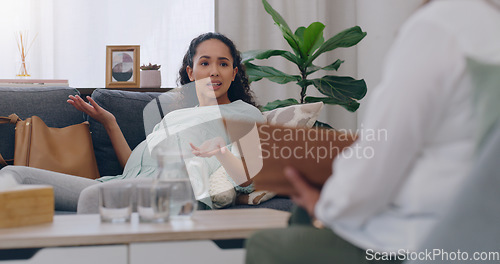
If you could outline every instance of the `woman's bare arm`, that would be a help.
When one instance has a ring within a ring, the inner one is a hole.
[[[101,107],[88,95],[87,98],[90,104],[85,102],[80,96],[76,95],[77,96],[69,96],[67,102],[74,106],[77,109],[85,113],[103,125],[106,130],[111,141],[115,152],[117,156],[118,160],[122,167],[124,167],[126,163],[132,152],[116,120],[115,116],[106,110]]]
[[[224,168],[228,174],[233,180],[237,185],[244,187],[248,186],[252,181],[247,176],[242,159],[238,158],[231,152],[227,148],[223,139],[221,138],[216,138],[214,139],[204,142],[199,148],[190,143],[192,150],[193,154],[200,157],[208,157],[215,156]]]

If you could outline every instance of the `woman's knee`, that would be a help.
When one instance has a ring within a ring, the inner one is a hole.
[[[27,181],[28,177],[27,176],[31,174],[31,168],[23,166],[6,166],[0,170],[0,177],[6,177],[10,176],[16,180],[18,184],[24,184],[28,183]]]
[[[99,194],[101,186],[109,186],[125,184],[130,184],[134,185],[141,183],[149,183],[153,181],[150,179],[128,179],[126,180],[117,180],[93,185],[83,189],[78,200],[77,213],[80,214],[90,214],[99,213]],[[136,211],[136,195],[135,188],[133,188],[132,197],[132,205],[133,211]]]
[[[77,211],[78,214],[92,214],[99,213],[99,189],[101,184],[97,184],[88,187],[82,190],[82,192],[81,192],[78,200]]]

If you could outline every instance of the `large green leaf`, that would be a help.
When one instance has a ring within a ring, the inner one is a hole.
[[[352,77],[340,76],[334,76],[328,75],[321,78],[311,80],[314,86],[323,94],[327,96],[327,99],[320,99],[324,102],[330,104],[338,104],[344,106],[347,110],[351,111],[355,111],[360,104],[355,101],[362,99],[366,95],[367,89],[366,84],[364,80],[356,80]]]
[[[263,59],[267,59],[273,56],[280,56],[285,53],[289,53],[288,51],[280,50],[251,50],[249,51],[243,52],[241,53],[242,61],[243,63],[257,59],[261,60]]]
[[[298,37],[294,34],[293,35],[292,31],[286,22],[280,14],[275,10],[272,7],[266,0],[262,0],[263,5],[267,13],[270,14],[274,21],[281,31],[283,36],[285,39],[289,44],[296,54],[300,54],[299,41]]]
[[[320,55],[325,52],[341,47],[350,47],[355,45],[365,37],[367,33],[362,31],[359,26],[356,26],[345,30],[341,32],[324,42],[314,54],[308,59],[307,64],[308,65],[313,61]]]
[[[311,64],[308,68],[307,66],[307,70],[306,74],[309,75],[320,70],[325,70],[330,71],[334,70],[337,71],[341,64],[345,62],[344,61],[339,59],[338,60],[331,64],[327,66],[323,67],[317,66],[313,64]]]
[[[313,82],[311,80],[307,79],[301,79],[301,80],[297,82],[297,86],[298,85],[301,87],[308,87],[309,85],[313,85]]]
[[[304,60],[294,54],[290,52],[286,52],[282,54],[281,55],[281,56],[290,61],[294,63],[300,68],[304,64]]]
[[[320,102],[320,101],[326,104],[337,105],[339,105],[343,107],[347,110],[351,112],[355,112],[359,107],[359,103],[356,101],[352,99],[343,100],[339,100],[335,98],[325,97],[313,97],[307,96],[309,97],[305,97],[305,102],[308,103]]]
[[[332,70],[337,71],[341,64],[345,62],[344,61],[339,59],[336,59],[338,60],[333,63],[329,65],[322,68],[323,70],[327,70],[332,71]]]
[[[302,26],[296,29],[298,30],[295,31],[295,35],[299,38],[299,40],[303,41],[304,39],[304,33],[306,29],[306,28]]]
[[[303,61],[301,61],[299,57],[288,51],[280,50],[251,50],[249,51],[244,52],[241,54],[242,58],[242,62],[246,64],[248,62],[252,61],[256,59],[260,60],[267,59],[274,56],[281,56],[286,59],[300,66]]]
[[[322,67],[314,65],[315,64],[312,64],[308,66],[307,69],[306,74],[309,75],[322,69]]]
[[[324,41],[323,35],[323,31],[325,27],[325,25],[319,22],[314,22],[308,26],[304,31],[303,38],[303,45],[300,47],[303,54],[307,56],[311,55],[314,51],[322,45]]]
[[[364,80],[357,80],[351,77],[347,76],[337,76],[327,75],[321,78],[311,80],[314,86],[316,86],[321,93],[327,96],[341,100],[343,100],[346,98],[352,98],[358,100],[362,99],[366,95],[367,89],[366,84]]]
[[[315,124],[314,122],[313,127],[320,128],[334,129],[333,128],[333,127],[326,123],[319,121],[315,121]]]
[[[299,103],[296,99],[290,98],[289,99],[283,100],[276,100],[268,103],[263,107],[261,107],[261,111],[263,112],[265,111],[269,111],[277,108],[284,107],[292,105],[300,104]]]
[[[300,80],[300,76],[296,75],[290,75],[280,71],[272,67],[266,66],[258,66],[248,62],[244,65],[246,66],[246,71],[249,77],[249,82],[261,80],[262,78],[266,78],[273,82],[280,83],[278,84],[283,84],[294,81],[296,82]]]

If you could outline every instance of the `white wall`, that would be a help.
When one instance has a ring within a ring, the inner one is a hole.
[[[0,3],[0,53],[2,58],[0,62],[0,78],[7,79],[15,78],[19,57],[13,32],[23,29],[28,29],[31,36],[38,34],[28,57],[28,64],[32,78],[59,79],[68,79],[71,87],[105,87],[105,71],[106,45],[140,45],[141,64],[154,63],[162,65],[162,87],[175,87],[178,69],[181,65],[182,59],[191,39],[202,33],[214,30],[214,0],[191,0],[187,1],[169,0],[151,0],[145,1],[125,0],[3,0]]]
[[[345,49],[338,49],[320,56],[317,65],[327,65],[337,59],[346,60],[337,74],[346,75],[365,80],[368,86],[368,91],[374,88],[380,79],[380,70],[383,59],[396,34],[399,27],[402,23],[418,6],[423,0],[275,0],[267,1],[281,14],[293,30],[300,26],[308,26],[311,22],[320,21],[326,25],[324,35],[326,39],[349,27],[359,25],[369,34],[357,46]],[[288,45],[270,16],[264,10],[261,1],[251,0],[216,0],[216,29],[234,40],[241,51],[256,49],[285,49],[289,50]],[[276,99],[283,99],[291,97],[299,98],[299,87],[294,84],[280,85],[264,80],[252,84],[252,88],[255,92],[259,103],[263,104]],[[355,129],[358,124],[357,113],[351,113],[338,106],[326,106],[323,110],[319,120],[330,124],[336,128]],[[296,73],[296,69],[288,62],[280,58],[274,58],[267,62],[258,64],[272,66],[288,73]],[[307,94],[314,95],[319,94],[314,87],[310,87]],[[360,113],[362,113],[363,102],[369,94],[361,101]]]
[[[9,79],[13,79],[18,72],[20,64],[20,57],[15,36],[16,32],[23,31],[31,27],[35,24],[31,15],[33,10],[30,0],[5,0],[0,3],[0,78]],[[29,61],[33,55],[33,51],[37,49],[37,42],[33,42],[28,58]],[[30,31],[28,36],[29,40],[28,43],[31,44],[31,40],[36,37],[36,32]]]

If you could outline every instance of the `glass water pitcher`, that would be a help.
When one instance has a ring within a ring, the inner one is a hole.
[[[192,158],[186,159],[178,148],[159,145],[155,150],[155,154],[158,164],[158,170],[157,181],[166,182],[170,184],[170,219],[179,219],[190,218],[192,214],[197,208],[198,202],[196,197],[201,197],[206,190],[207,182],[204,174],[205,169],[200,161]],[[197,175],[189,175],[188,171]]]

